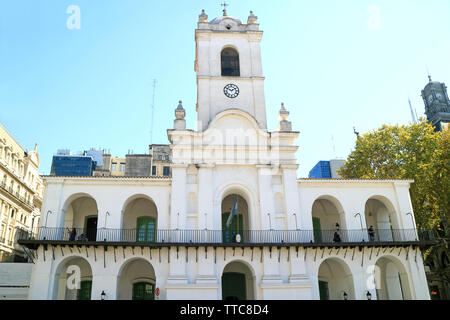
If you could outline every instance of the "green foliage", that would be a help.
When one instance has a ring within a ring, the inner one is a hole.
[[[434,132],[433,127],[422,118],[418,124],[395,126],[384,125],[377,130],[366,133],[357,139],[355,149],[349,156],[340,173],[343,178],[376,179],[413,179],[414,181],[410,188],[411,198],[418,228],[428,229],[438,227],[443,224],[449,226],[449,213],[450,204],[449,194],[450,178],[449,174],[450,162],[450,133],[448,129],[444,132]]]

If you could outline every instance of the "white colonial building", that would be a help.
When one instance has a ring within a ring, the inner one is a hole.
[[[196,67],[198,92],[198,126],[196,130],[186,129],[185,112],[181,102],[175,112],[174,129],[167,130],[172,156],[172,177],[44,177],[47,188],[43,205],[43,215],[38,236],[23,238],[20,242],[35,251],[30,293],[30,299],[182,299],[188,300],[247,299],[430,299],[420,248],[427,244],[416,229],[409,191],[410,181],[373,180],[298,179],[296,174],[298,166],[295,155],[298,148],[295,144],[299,134],[288,120],[289,113],[283,104],[278,115],[280,120],[278,130],[272,133],[267,130],[264,84],[260,48],[262,36],[256,16],[251,13],[246,24],[227,15],[225,10],[224,15],[209,22],[204,12],[200,15],[196,35]]]

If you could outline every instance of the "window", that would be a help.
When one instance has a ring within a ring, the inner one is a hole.
[[[124,163],[120,163],[120,172],[125,172],[125,170],[126,164]]]
[[[139,242],[154,242],[155,240],[156,222],[155,218],[151,217],[141,217],[137,219],[137,228],[136,241]]]
[[[154,300],[154,286],[152,283],[144,282],[141,282],[133,284],[133,293],[132,300]]]
[[[92,285],[92,281],[88,280],[90,281],[81,281],[80,284],[80,288],[78,291],[77,296],[77,300],[91,300],[91,293]]]
[[[240,75],[239,55],[237,51],[231,48],[226,48],[222,51],[221,56],[221,64],[222,76],[235,76],[239,77]]]
[[[112,163],[111,171],[116,171],[117,169],[117,163]]]
[[[163,168],[163,175],[165,176],[169,176],[170,174],[170,167],[166,166],[164,167]]]
[[[152,166],[152,175],[155,176],[157,171],[156,170],[156,166]]]
[[[328,282],[319,280],[319,288],[320,300],[329,300],[329,291]]]

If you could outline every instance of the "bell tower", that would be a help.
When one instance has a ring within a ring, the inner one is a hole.
[[[425,105],[425,113],[429,122],[435,127],[435,131],[442,131],[443,127],[447,125],[450,121],[450,101],[445,84],[436,81],[432,81],[431,76],[429,76],[429,82],[422,91],[422,97],[424,101]]]
[[[255,118],[260,128],[266,131],[267,127],[264,88],[264,79],[261,60],[260,44],[263,33],[259,28],[256,17],[251,11],[246,24],[237,18],[228,16],[227,11],[223,9],[223,15],[209,21],[204,9],[199,16],[198,27],[195,32],[196,48],[195,70],[197,77],[197,95],[198,131],[205,131],[212,119],[219,113],[228,109],[241,109]]]

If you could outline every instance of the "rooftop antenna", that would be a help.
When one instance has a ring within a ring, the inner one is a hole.
[[[153,93],[151,111],[151,120],[150,137],[150,145],[152,145],[153,141],[153,135],[154,119],[154,115],[155,97],[155,91],[157,80],[155,79],[153,79]]]
[[[332,134],[331,137],[333,148],[334,157],[337,158],[335,147],[335,144],[334,137]]]
[[[223,14],[223,16],[227,16],[226,6],[227,7],[230,5],[228,4],[224,1],[225,2],[220,5],[224,7]]]
[[[410,99],[408,98],[410,109],[411,114],[413,123],[416,124],[417,124],[418,120],[417,122],[417,115],[414,114],[414,113]]]

